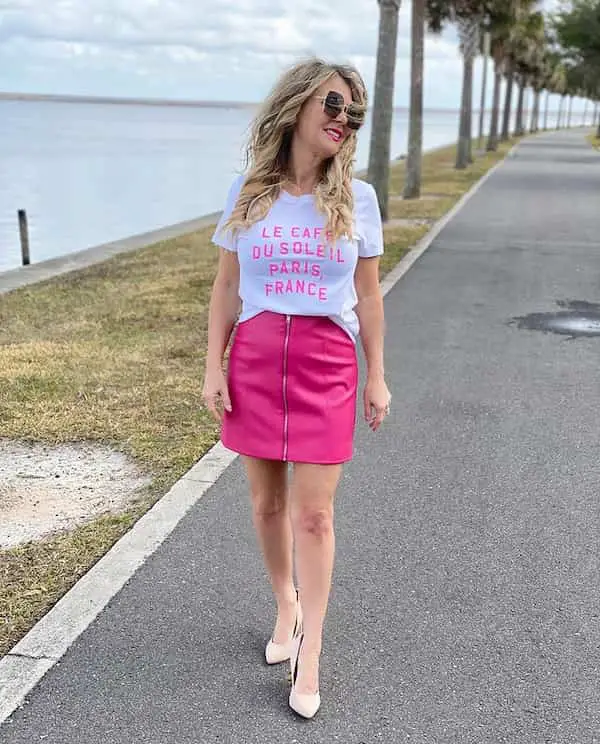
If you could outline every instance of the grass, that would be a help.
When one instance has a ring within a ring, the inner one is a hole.
[[[218,439],[218,429],[200,403],[207,332],[207,306],[217,263],[217,250],[210,244],[211,228],[119,256],[101,264],[0,296],[0,406],[1,436],[17,440],[53,444],[76,441],[105,443],[133,458],[154,480],[124,513],[103,515],[74,530],[0,552],[0,655],[5,654]],[[488,170],[505,155],[512,143],[506,143],[497,152],[483,155],[465,171],[453,170],[455,147],[439,149],[423,157],[423,195],[437,195],[436,199],[401,201],[405,163],[394,164],[391,175],[391,218],[438,219]],[[380,265],[382,278],[429,229],[425,226],[400,225],[385,228],[385,254]]]
[[[587,138],[591,145],[596,148],[600,150],[600,136],[597,136],[597,134],[592,134],[587,137]]]

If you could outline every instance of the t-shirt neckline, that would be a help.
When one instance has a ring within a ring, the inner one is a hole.
[[[304,201],[310,201],[314,199],[314,195],[313,193],[297,195],[294,195],[284,189],[280,189],[280,197],[285,201],[292,203],[296,203]]]

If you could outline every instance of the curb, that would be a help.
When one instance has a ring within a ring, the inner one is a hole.
[[[161,241],[182,236],[215,224],[219,219],[221,211],[196,218],[95,246],[65,255],[36,262],[0,273],[0,295],[68,273],[98,264],[117,255],[149,247]]]
[[[52,667],[59,662],[69,648],[146,560],[171,533],[190,508],[195,505],[239,455],[225,449],[220,440],[120,539],[0,661],[0,726],[16,710],[23,705],[26,696]],[[453,208],[434,224],[430,231],[412,248],[388,274],[380,284],[384,298],[433,242],[444,228],[486,182],[515,152],[520,145],[516,143],[511,150],[462,196]]]

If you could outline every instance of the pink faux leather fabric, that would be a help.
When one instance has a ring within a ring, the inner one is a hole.
[[[237,326],[230,354],[227,377],[233,412],[224,414],[221,437],[223,444],[234,452],[258,458],[294,462],[329,464],[345,462],[352,458],[355,425],[358,372],[355,344],[345,331],[327,317],[288,316],[270,312],[263,312]]]

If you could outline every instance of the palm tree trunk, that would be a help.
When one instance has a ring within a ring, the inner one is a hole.
[[[540,98],[541,92],[535,89],[533,100],[533,108],[531,120],[531,126],[530,133],[537,133],[539,129]]]
[[[483,72],[482,87],[479,122],[479,134],[478,147],[481,151],[483,145],[484,125],[485,111],[486,107],[487,87],[488,60],[490,53],[490,45],[491,39],[490,32],[486,31],[484,34],[483,55]]]
[[[421,186],[422,143],[423,117],[423,76],[425,13],[425,0],[413,0],[412,7],[411,73],[410,118],[406,170],[406,181],[404,191],[404,199],[420,198]]]
[[[501,138],[503,142],[508,141],[510,137],[510,124],[512,104],[512,96],[514,80],[514,76],[511,63],[509,61],[507,73],[507,84],[505,96],[503,123]]]
[[[538,128],[538,117],[539,95],[539,91],[532,89],[532,109],[530,123],[530,132],[533,133],[537,132]]]
[[[514,136],[523,136],[524,132],[524,104],[525,86],[524,82],[520,81],[518,83],[519,91],[518,98],[516,119]]]
[[[492,111],[491,116],[490,129],[487,146],[487,151],[496,151],[498,147],[498,131],[500,108],[501,76],[501,64],[496,62],[495,61],[494,78],[494,85]]]
[[[381,216],[383,221],[388,219],[389,178],[394,87],[398,24],[400,0],[378,0],[380,8],[379,28],[372,124],[367,180],[373,185],[377,196]]]
[[[549,105],[550,97],[550,91],[546,91],[546,100],[545,104],[544,121],[544,130],[546,131],[548,128]]]
[[[466,168],[469,163],[473,162],[472,151],[472,115],[473,93],[473,76],[474,60],[480,46],[480,28],[482,20],[480,16],[475,16],[467,20],[458,20],[458,31],[463,59],[463,85],[461,101],[461,110],[458,147],[457,146],[456,168],[461,169]]]
[[[456,169],[463,169],[467,167],[469,160],[469,123],[468,118],[469,96],[469,85],[472,89],[472,60],[463,55],[463,78],[461,104],[460,122],[459,127],[459,137],[457,150],[456,165]]]
[[[474,163],[472,147],[473,143],[473,82],[474,72],[475,56],[471,56],[468,63],[468,68],[469,80],[467,90],[466,128],[465,132],[467,148],[467,162],[470,164]]]
[[[571,129],[572,113],[573,96],[570,96],[569,99],[568,118],[567,123],[567,127]]]
[[[556,128],[558,131],[561,127],[562,123],[562,111],[563,107],[564,95],[561,95],[559,102],[557,118],[557,123]]]

